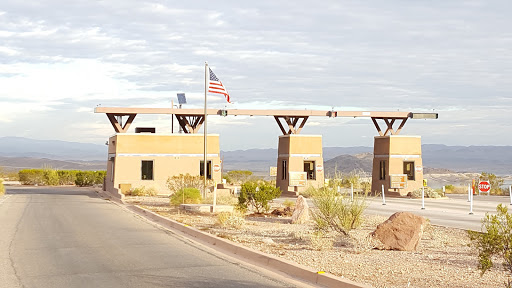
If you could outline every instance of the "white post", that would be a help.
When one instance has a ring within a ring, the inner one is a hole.
[[[422,208],[420,209],[424,210],[425,209],[424,196],[424,187],[422,187]]]
[[[214,213],[216,212],[216,208],[217,194],[217,184],[215,181],[214,183],[213,199],[213,203],[212,212]]]
[[[383,184],[382,186],[382,198],[383,202],[382,205],[386,205],[385,199],[384,186]]]
[[[207,94],[209,82],[209,71],[208,64],[209,63],[205,62],[205,90],[204,111],[204,121],[203,125],[204,129],[204,161],[203,165],[204,179],[204,197],[206,196],[207,176],[207,123]]]
[[[354,198],[353,193],[354,195],[353,183],[351,183],[351,200],[352,202]]]
[[[473,215],[473,196],[471,192],[470,197],[470,210],[469,214],[472,215]]]
[[[468,184],[468,202],[471,202],[471,200],[472,196],[471,198],[470,184]]]
[[[443,197],[444,197],[446,193],[445,190],[445,186],[443,185],[442,189],[443,193]]]
[[[341,193],[341,187],[339,186],[337,186],[337,191],[340,195]]]
[[[510,205],[512,205],[512,185],[510,186],[509,187],[509,191],[510,201]]]

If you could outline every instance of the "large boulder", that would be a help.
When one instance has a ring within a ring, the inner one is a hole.
[[[310,217],[309,214],[309,207],[305,198],[301,195],[299,195],[296,201],[295,208],[294,212],[293,212],[291,220],[291,223],[296,224],[303,224],[308,222]]]
[[[384,222],[378,225],[376,230],[371,234],[383,244],[382,249],[406,251],[415,251],[423,234],[424,228],[427,222],[423,217],[407,212],[397,212]]]

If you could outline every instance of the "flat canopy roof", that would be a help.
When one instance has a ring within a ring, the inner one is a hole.
[[[207,109],[207,115],[222,115],[223,110],[228,115],[268,116],[281,116],[298,117],[317,116],[340,117],[360,117],[383,118],[403,118],[426,119],[438,119],[438,113],[420,113],[393,111],[338,111],[316,110],[281,110],[257,109],[253,110],[237,109]],[[204,115],[204,109],[189,109],[167,108],[136,108],[114,107],[95,107],[95,113],[104,113],[118,115],[143,114],[172,114],[196,116]]]
[[[399,134],[408,118],[417,119],[438,119],[438,113],[425,113],[377,111],[338,111],[316,110],[299,110],[243,109],[207,109],[206,113],[209,115],[217,115],[226,116],[230,115],[265,116],[273,116],[284,135],[291,134],[299,134],[301,130],[310,116],[337,117],[362,117],[371,118],[380,136],[385,136],[389,134],[395,135]],[[185,133],[197,133],[204,122],[205,118],[205,109],[199,109],[157,108],[137,108],[115,107],[95,107],[95,113],[105,113],[110,121],[116,132],[126,133],[137,114],[171,114],[176,117],[180,126]],[[387,129],[383,132],[376,120],[384,121]],[[393,128],[397,119],[400,123],[398,128]],[[123,125],[122,116],[129,116]]]

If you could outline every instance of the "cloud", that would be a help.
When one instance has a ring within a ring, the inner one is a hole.
[[[434,111],[441,113],[439,121],[409,121],[403,131],[427,133],[436,141],[471,141],[462,129],[468,122],[477,121],[486,129],[496,132],[500,127],[500,136],[483,139],[489,143],[510,144],[511,127],[500,124],[511,119],[505,111],[512,106],[512,50],[512,22],[506,13],[509,1],[459,1],[409,2],[305,1],[294,2],[258,1],[240,7],[236,1],[221,1],[213,6],[206,1],[172,3],[165,1],[127,1],[113,0],[108,2],[51,0],[43,2],[4,0],[0,7],[0,122],[17,124],[3,127],[3,133],[14,136],[33,124],[24,118],[25,109],[30,109],[39,120],[54,123],[49,117],[73,117],[72,111],[83,116],[82,133],[108,135],[94,124],[100,115],[86,113],[86,106],[169,107],[177,92],[185,92],[189,101],[185,108],[201,108],[204,100],[204,61],[208,63],[227,88],[235,104],[229,106],[222,97],[212,95],[207,99],[212,108],[265,109],[375,110]],[[251,134],[242,129],[243,125],[252,127],[251,133],[266,133],[273,120],[235,119],[228,118],[215,120],[222,133],[239,133],[238,141],[229,141],[230,145],[269,145],[266,141],[249,141]],[[345,129],[356,136],[342,140],[357,145],[356,139],[375,134],[373,125],[361,130],[363,121],[350,119],[310,119],[304,130],[308,133],[331,133],[329,129]],[[231,122],[241,130],[221,130]],[[68,136],[56,129],[53,137],[60,139]],[[329,134],[324,141],[337,143],[335,136]]]

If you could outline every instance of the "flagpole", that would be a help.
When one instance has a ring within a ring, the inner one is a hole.
[[[208,85],[209,77],[208,64],[209,63],[205,62],[205,90],[204,111],[204,161],[203,165],[204,179],[204,193],[203,197],[206,197],[207,174],[207,97]]]

